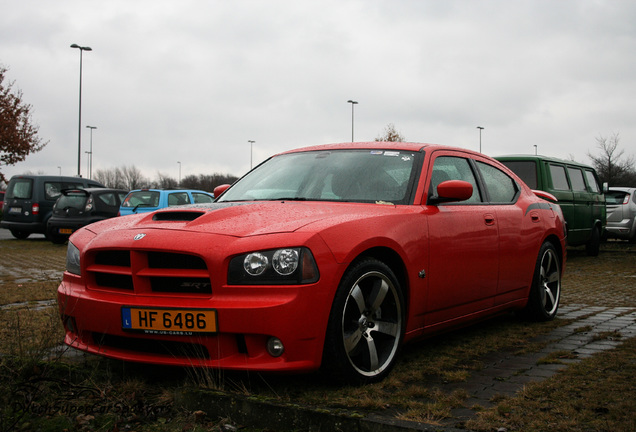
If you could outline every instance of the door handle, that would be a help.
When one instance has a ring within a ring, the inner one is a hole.
[[[485,214],[484,217],[485,223],[487,226],[491,226],[495,224],[495,218],[493,214]]]

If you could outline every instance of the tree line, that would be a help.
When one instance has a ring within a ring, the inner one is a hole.
[[[233,175],[221,174],[209,174],[189,175],[182,179],[180,183],[174,178],[159,172],[155,178],[151,180],[144,176],[138,168],[134,166],[125,166],[108,169],[97,170],[92,178],[108,187],[128,190],[152,188],[169,189],[183,188],[184,189],[196,189],[209,192],[213,192],[215,187],[223,184],[231,184],[239,178]]]

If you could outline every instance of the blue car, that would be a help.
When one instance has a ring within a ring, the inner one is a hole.
[[[205,191],[184,189],[177,190],[169,189],[141,189],[139,190],[134,190],[128,193],[121,205],[119,213],[121,216],[139,213],[151,212],[165,207],[192,204],[210,203],[214,201],[214,195]]]

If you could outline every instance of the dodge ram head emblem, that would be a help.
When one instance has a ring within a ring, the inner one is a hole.
[[[136,234],[133,239],[136,241],[137,240],[139,240],[145,237],[147,235],[144,233],[139,233],[141,234]]]

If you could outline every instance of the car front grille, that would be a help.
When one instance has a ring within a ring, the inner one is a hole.
[[[87,285],[89,289],[122,291],[140,294],[170,294],[211,295],[211,282],[206,263],[201,257],[186,254],[165,252],[130,250],[101,250],[87,256]]]

